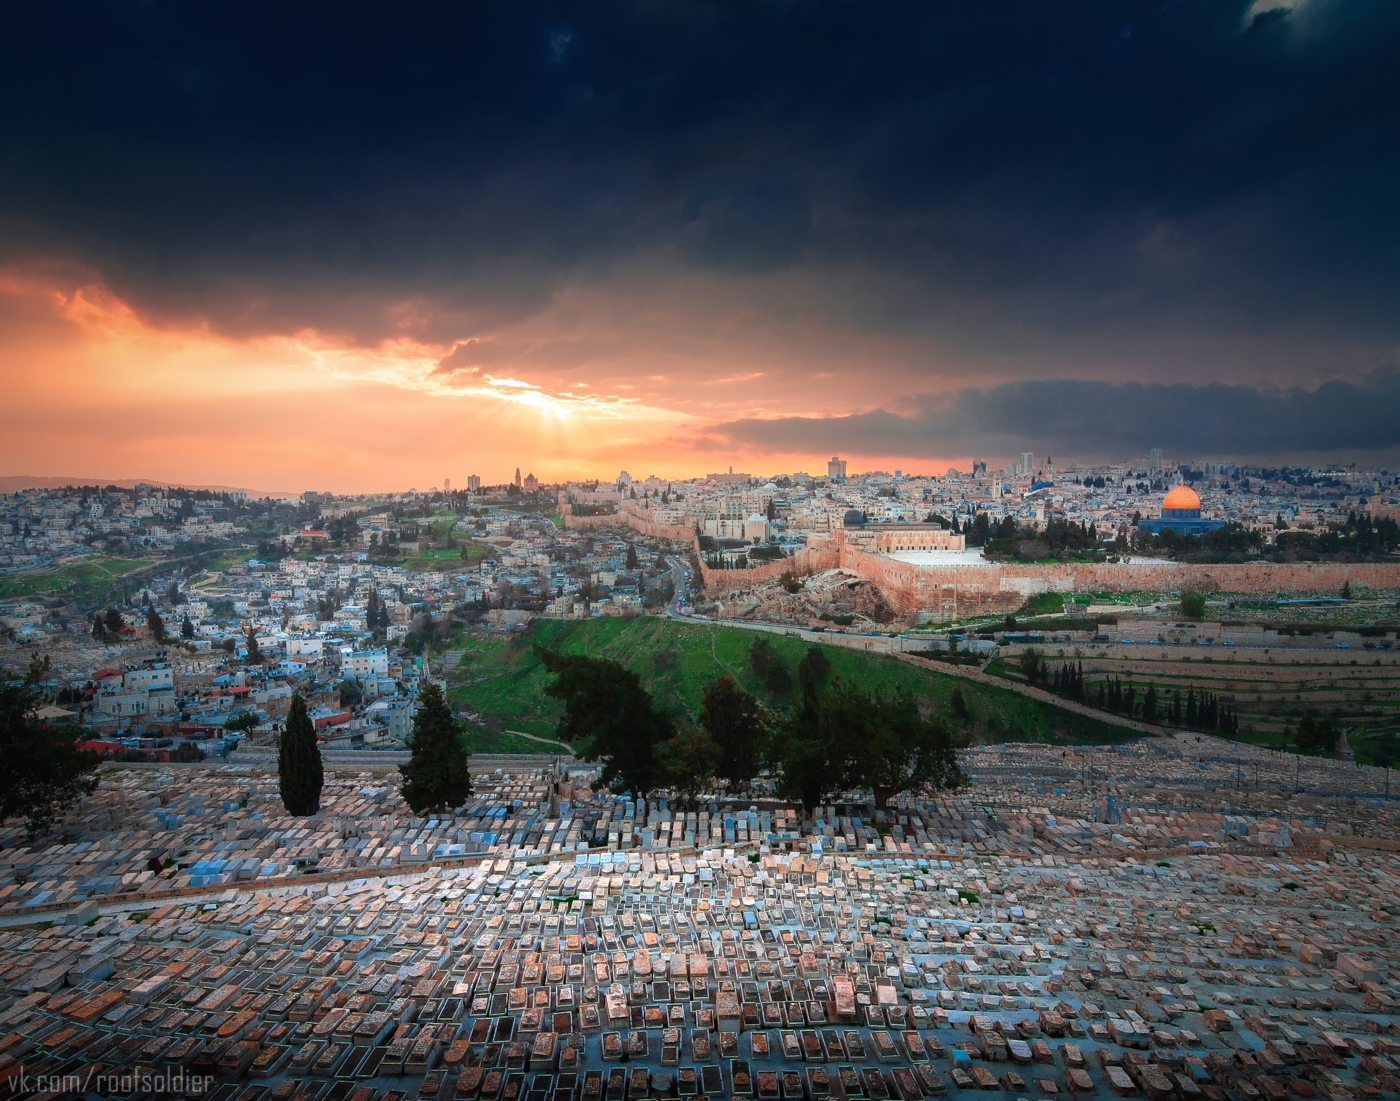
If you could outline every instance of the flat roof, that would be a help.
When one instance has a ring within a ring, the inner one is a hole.
[[[918,550],[887,552],[883,556],[916,565],[943,567],[987,567],[995,564],[983,558],[981,548],[969,548],[961,550]]]

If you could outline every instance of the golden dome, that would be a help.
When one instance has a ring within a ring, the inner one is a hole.
[[[1200,498],[1192,489],[1183,484],[1175,486],[1167,494],[1162,503],[1162,509],[1167,510],[1199,510],[1201,506]]]

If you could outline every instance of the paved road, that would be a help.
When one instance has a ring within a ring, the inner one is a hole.
[[[673,555],[666,557],[666,561],[670,564],[673,584],[673,599],[667,610],[670,616],[684,616],[689,600],[691,577],[691,571],[688,563],[682,558]]]

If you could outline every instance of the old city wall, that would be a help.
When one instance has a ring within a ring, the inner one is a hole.
[[[625,510],[614,514],[594,516],[577,516],[566,514],[564,520],[565,530],[579,530],[621,526],[626,526],[640,534],[655,538],[681,542],[691,542],[695,536],[691,527],[658,524],[630,511]]]
[[[801,576],[837,567],[840,563],[839,554],[833,547],[810,547],[801,549],[793,556],[759,566],[740,569],[714,569],[706,565],[697,540],[695,544],[696,555],[701,564],[701,575],[705,591],[711,594],[752,588],[756,584],[777,579],[789,569]]]
[[[979,565],[932,567],[907,563],[842,545],[839,566],[876,584],[891,604],[902,615],[927,610],[945,618],[1014,612],[1029,597],[1042,592],[1115,592],[1199,590],[1205,592],[1266,593],[1335,593],[1348,583],[1355,589],[1391,589],[1400,587],[1400,565],[1385,563],[1334,563],[1197,565],[1162,563],[1028,565]]]
[[[626,517],[618,514],[579,516],[565,513],[564,518],[565,530],[580,530],[593,529],[622,524],[626,522]]]

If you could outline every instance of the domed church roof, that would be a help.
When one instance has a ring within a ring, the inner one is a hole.
[[[1173,487],[1166,495],[1161,506],[1164,510],[1199,510],[1202,504],[1199,497],[1194,490],[1184,484]]]

